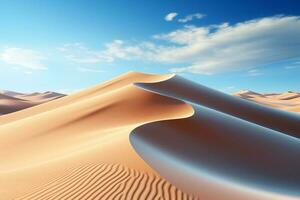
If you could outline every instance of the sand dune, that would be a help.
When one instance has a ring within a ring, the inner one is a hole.
[[[170,76],[158,76],[133,73],[129,73],[103,84],[62,98],[2,117],[3,121],[0,127],[0,156],[2,157],[0,166],[1,174],[0,191],[4,199],[24,198],[33,195],[37,195],[36,192],[45,190],[49,191],[47,198],[54,199],[58,193],[52,192],[60,182],[54,180],[67,176],[69,170],[74,168],[73,175],[78,176],[76,180],[83,189],[78,191],[83,194],[86,190],[84,186],[91,174],[87,172],[86,176],[81,176],[75,171],[82,166],[99,165],[103,163],[108,166],[119,165],[144,176],[156,177],[153,184],[145,184],[152,187],[151,192],[158,199],[162,198],[163,193],[166,182],[136,154],[129,141],[129,135],[132,129],[145,123],[158,120],[179,118],[189,116],[193,111],[192,107],[183,102],[145,91],[132,85],[133,82],[152,82],[166,79]],[[121,193],[122,198],[127,195],[127,199],[131,199],[132,188],[137,187],[133,199],[138,199],[138,195],[145,195],[143,190],[150,190],[149,188],[143,189],[139,179],[136,187],[132,184],[136,178],[133,172],[130,176],[130,182]],[[100,180],[110,178],[96,170],[97,175],[96,182]],[[123,179],[117,187],[123,187],[127,179]],[[177,193],[185,198],[187,195],[176,189]],[[87,192],[81,199],[89,198],[90,192]],[[95,192],[100,192],[96,199],[103,194],[100,189]],[[118,191],[109,196],[115,196]],[[38,200],[44,198],[37,196]],[[63,181],[68,181],[68,177]],[[171,190],[175,186],[170,186]]]
[[[47,91],[47,92],[42,93],[38,93],[24,94],[16,95],[16,97],[26,100],[34,102],[45,102],[49,101],[65,96],[65,95],[59,93]]]
[[[21,110],[43,103],[59,98],[65,96],[65,95],[53,92],[38,93],[26,94],[11,91],[7,91],[5,90],[0,92],[0,115],[7,114]]]
[[[299,116],[265,107],[252,102],[218,92],[173,75],[154,75],[130,72],[104,83],[55,100],[0,117],[0,193],[2,199],[153,199],[207,199],[211,200],[242,199],[299,199],[300,168],[300,143]]]
[[[242,91],[240,92],[234,94],[234,95],[245,99],[271,107],[284,110],[296,112],[300,112],[300,94],[296,92],[273,93],[269,94],[263,94],[257,93],[250,91]]]
[[[36,105],[34,102],[29,102],[25,100],[10,96],[3,94],[0,93],[0,115],[6,114],[27,108]]]
[[[292,113],[270,108],[259,104],[217,91],[202,85],[197,84],[193,82],[178,76],[177,76],[162,82],[150,84],[136,84],[136,85],[153,92],[166,95],[173,98],[178,99],[197,104],[228,114],[259,125],[297,137],[300,137],[299,116]]]
[[[131,135],[132,144],[140,155],[163,176],[181,188],[206,199],[300,199],[300,176],[299,169],[300,143],[299,139],[300,135],[300,116],[287,112],[269,108],[222,93],[194,83],[180,77],[176,76],[163,82],[149,84],[141,83],[135,84],[138,86],[149,91],[155,92],[165,96],[183,100],[192,103],[195,113],[192,117],[178,120],[169,120],[151,123],[136,128]],[[184,184],[181,177],[187,177]],[[177,138],[171,140],[167,138]]]

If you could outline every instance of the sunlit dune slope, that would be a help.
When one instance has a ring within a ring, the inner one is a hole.
[[[172,199],[174,195],[181,199],[189,197],[163,179],[136,154],[129,141],[129,135],[132,129],[142,124],[158,120],[180,118],[192,115],[193,111],[191,106],[181,101],[149,92],[134,86],[132,82],[154,82],[164,80],[172,76],[159,76],[134,73],[128,73],[105,83],[62,98],[2,117],[0,128],[0,153],[1,159],[0,169],[1,173],[0,192],[4,199],[95,199],[101,199],[106,195],[105,199],[112,199],[116,196],[128,199],[153,199],[157,198]],[[114,188],[115,192],[106,194],[110,188]]]

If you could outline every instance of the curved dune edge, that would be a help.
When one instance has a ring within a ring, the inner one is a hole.
[[[300,183],[300,175],[299,171],[300,163],[299,159],[300,153],[300,140],[293,136],[299,137],[299,126],[300,120],[299,116],[290,113],[274,110],[260,105],[235,98],[212,90],[210,94],[203,95],[209,89],[199,85],[198,90],[188,90],[197,87],[196,83],[191,88],[191,82],[185,82],[176,76],[163,82],[149,84],[139,83],[135,85],[148,91],[187,102],[193,105],[195,112],[192,116],[182,119],[176,119],[150,123],[142,125],[133,130],[130,136],[131,143],[139,155],[162,176],[181,188],[204,199],[218,199],[222,200],[231,199],[298,199],[300,195],[299,187]],[[208,99],[202,100],[194,96],[186,95],[190,92],[198,92]],[[281,118],[281,122],[276,124],[271,123],[262,117],[268,117],[275,121]],[[215,104],[213,97],[219,97],[220,104]],[[255,114],[261,114],[265,112],[264,116],[254,118]],[[226,100],[224,105],[230,108],[222,108],[222,100]],[[279,132],[275,130],[283,130],[286,132]],[[183,88],[185,84],[189,87]],[[234,110],[235,105],[238,109]],[[267,127],[260,126],[265,124]],[[172,140],[168,138],[177,138]]]
[[[78,169],[82,166],[96,165],[119,166],[150,176],[155,176],[158,182],[157,187],[152,188],[153,192],[163,191],[164,183],[169,186],[169,183],[163,179],[146,163],[140,157],[135,151],[129,141],[129,134],[134,128],[146,123],[162,120],[184,118],[193,114],[193,110],[191,106],[181,101],[146,91],[134,86],[132,82],[155,82],[166,79],[170,76],[158,76],[135,73],[128,73],[113,80],[66,97],[15,113],[10,114],[5,117],[0,118],[0,188],[1,198],[6,199],[32,198],[37,195],[37,199],[57,199],[55,189],[64,182],[69,180],[68,173],[70,172],[72,176],[80,176]],[[85,185],[93,172],[91,171],[81,178],[75,179],[80,188],[78,193],[86,193]],[[193,196],[185,194],[175,187],[170,185],[171,190],[177,190],[177,198],[193,199]],[[109,177],[99,174],[97,178],[108,182]],[[45,198],[38,196],[41,191],[44,195],[44,189],[47,194]],[[145,195],[140,191],[142,187],[137,187],[137,194]],[[80,199],[88,198],[89,194],[79,198]],[[100,199],[109,199],[117,193],[113,193],[110,197]],[[157,195],[156,199],[162,199],[162,195]],[[66,192],[71,194],[75,187]],[[97,190],[95,199],[100,197]],[[129,176],[134,180],[134,173]],[[118,189],[124,184],[117,184]],[[68,186],[62,186],[61,191]],[[98,187],[96,183],[91,187]],[[135,194],[134,199],[139,199]],[[146,187],[151,186],[147,182]],[[165,198],[168,199],[167,192]]]

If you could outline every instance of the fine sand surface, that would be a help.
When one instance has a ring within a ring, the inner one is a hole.
[[[65,95],[58,93],[53,92],[37,93],[27,94],[19,93],[11,91],[0,91],[0,115],[2,115],[18,111],[27,108],[56,99],[65,96]]]
[[[243,91],[235,93],[234,95],[242,98],[245,99],[265,105],[271,107],[284,110],[295,112],[300,112],[300,93],[291,91],[289,92],[280,93],[262,94],[246,90],[247,91]]]
[[[130,72],[104,83],[61,98],[0,117],[0,199],[26,199],[30,200],[53,199],[163,199],[246,200],[295,200],[300,198],[299,186],[300,182],[300,139],[299,115],[289,112],[266,107],[253,102],[219,92],[174,75],[154,75]]]
[[[158,76],[135,73],[128,73],[110,81],[68,96],[17,112],[0,117],[0,191],[2,199],[193,199],[193,197],[184,193],[165,180],[143,161],[130,144],[129,135],[134,128],[143,124],[159,120],[188,117],[193,113],[192,107],[186,103],[143,90],[133,85],[134,82],[153,82],[165,80],[171,76]]]

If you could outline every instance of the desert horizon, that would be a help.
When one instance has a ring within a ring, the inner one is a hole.
[[[174,0],[170,1],[156,0],[147,1],[133,0],[1,0],[0,8],[0,200],[300,200],[300,1],[290,0]]]
[[[22,92],[8,90],[2,89],[4,90],[0,90],[0,115],[7,114],[14,112],[37,105],[59,98],[81,91],[75,91],[69,94],[67,92],[66,94],[54,91],[47,90],[42,92],[30,92],[26,93]],[[296,91],[289,90],[285,92],[271,92],[260,93],[253,91],[249,89],[242,89],[242,90],[230,93],[231,95],[239,97],[248,100],[270,107],[288,111],[296,112],[300,112],[300,93]],[[134,73],[143,73],[141,72],[131,72]],[[174,76],[175,74],[170,75],[168,76]]]

